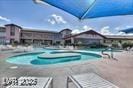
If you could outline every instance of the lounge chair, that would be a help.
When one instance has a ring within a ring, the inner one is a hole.
[[[15,49],[13,46],[9,45],[0,45],[0,50],[2,51],[6,51]]]
[[[96,74],[94,73],[86,73],[88,74],[83,74],[79,75],[69,76],[67,79],[67,88],[69,88],[69,82],[73,82],[76,86],[78,88],[119,88],[110,82],[102,78]]]
[[[32,46],[25,47],[23,46],[17,46],[17,48],[13,50],[13,53],[19,53],[30,52],[34,50]]]
[[[44,77],[46,78],[40,77],[21,77],[17,80],[19,81],[19,85],[22,83],[24,85],[22,86],[9,86],[5,88],[53,88],[53,81],[51,77]],[[30,83],[34,84],[33,85],[29,85]],[[27,83],[28,85],[26,85]],[[23,81],[24,80],[26,81]],[[29,84],[28,84],[28,83],[29,83]]]

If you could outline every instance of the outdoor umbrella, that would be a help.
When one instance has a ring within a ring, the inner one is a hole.
[[[133,13],[133,0],[35,0],[33,1],[46,3],[53,6],[54,6],[67,12],[79,18],[80,19],[94,18],[101,17],[111,16],[124,15],[132,15]]]
[[[128,28],[120,31],[123,32],[124,32],[128,34],[129,33],[133,33],[133,28]]]

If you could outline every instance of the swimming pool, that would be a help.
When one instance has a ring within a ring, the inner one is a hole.
[[[80,51],[69,51],[59,50],[45,49],[41,49],[41,51],[34,53],[30,53],[22,54],[10,57],[7,59],[5,60],[8,62],[14,64],[29,65],[45,65],[56,64],[65,63],[77,61],[77,62],[82,61],[88,60],[89,61],[95,60],[99,60],[101,59],[101,55],[93,53]],[[51,57],[52,55],[52,59],[50,58],[45,58],[47,57],[41,58],[38,57],[43,54],[44,54],[44,56],[49,55]],[[63,57],[58,57],[61,56]]]

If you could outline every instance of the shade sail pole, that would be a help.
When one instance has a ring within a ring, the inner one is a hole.
[[[96,0],[90,5],[90,8],[89,6],[85,13],[81,16],[80,20],[83,20],[84,18],[88,13],[91,9],[91,7],[92,9],[96,2]]]

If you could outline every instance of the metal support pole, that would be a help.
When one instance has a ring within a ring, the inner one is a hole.
[[[113,50],[111,46],[111,57],[113,60]]]

